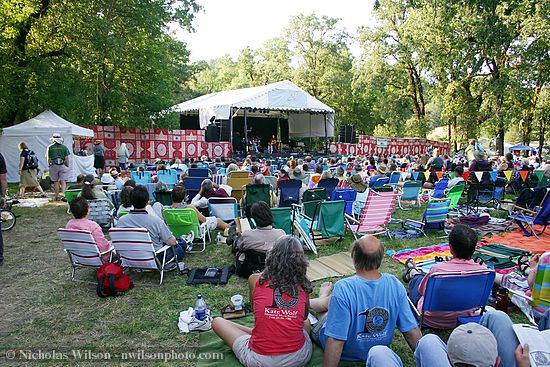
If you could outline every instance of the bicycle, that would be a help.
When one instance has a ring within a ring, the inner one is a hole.
[[[13,205],[18,202],[12,199],[11,200],[7,200],[2,208],[0,208],[0,226],[2,231],[6,231],[11,230],[15,226],[16,222],[16,216],[11,209]]]

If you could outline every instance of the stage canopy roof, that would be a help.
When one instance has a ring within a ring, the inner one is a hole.
[[[509,151],[531,151],[535,150],[535,149],[529,146],[524,145],[520,143],[513,146],[509,147]]]
[[[279,82],[262,86],[213,93],[195,98],[172,107],[164,112],[178,112],[184,114],[198,114],[201,128],[205,127],[215,120],[229,120],[232,116],[243,116],[246,110],[247,116],[271,116],[283,113],[288,115],[290,136],[297,137],[334,137],[334,110],[300,88],[290,81],[285,80]]]

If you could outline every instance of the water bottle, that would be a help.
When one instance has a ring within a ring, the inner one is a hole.
[[[201,294],[198,294],[197,299],[195,306],[195,318],[202,321],[206,319],[206,313],[207,309],[205,301],[203,299]]]
[[[221,244],[222,238],[222,236],[220,232],[218,232],[216,239],[217,244]]]

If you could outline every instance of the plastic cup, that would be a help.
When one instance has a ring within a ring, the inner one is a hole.
[[[231,301],[235,310],[237,311],[242,309],[243,297],[242,295],[236,294],[238,295],[234,295],[231,297]]]

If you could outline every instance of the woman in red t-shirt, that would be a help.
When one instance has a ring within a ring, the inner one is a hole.
[[[243,365],[249,367],[267,367],[304,366],[309,362],[312,352],[312,346],[309,334],[311,327],[307,319],[309,306],[309,294],[312,290],[311,282],[306,278],[307,260],[300,242],[295,236],[284,236],[275,242],[274,246],[267,254],[265,270],[259,274],[254,274],[249,277],[250,298],[253,304],[254,314],[254,325],[252,329],[221,318],[214,319],[212,323],[213,329],[233,351]]]

